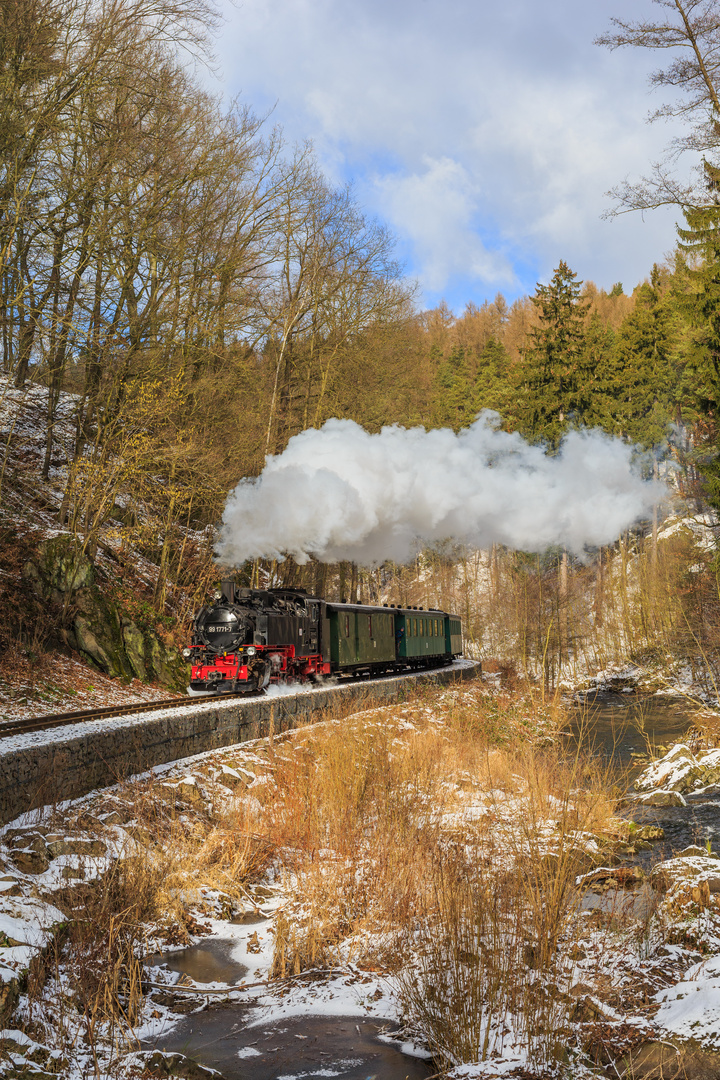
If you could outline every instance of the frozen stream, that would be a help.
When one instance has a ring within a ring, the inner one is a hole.
[[[158,979],[172,987],[179,975],[191,979],[198,991],[186,1000],[185,1015],[168,1015],[153,1032],[141,1039],[143,1048],[183,1054],[199,1064],[219,1071],[224,1080],[296,1080],[315,1077],[336,1077],[340,1080],[425,1080],[433,1071],[422,1058],[402,1052],[415,1050],[392,1035],[397,1025],[384,1019],[381,1005],[371,1012],[367,1005],[367,979],[334,980],[328,989],[298,986],[277,996],[267,994],[255,980],[266,978],[272,954],[272,917],[239,919],[233,924],[211,921],[212,935],[189,947],[149,955],[145,962],[150,980],[157,985]],[[237,985],[241,982],[250,983],[248,992]],[[203,1004],[203,987],[209,991]],[[229,1001],[222,989],[233,995]],[[369,999],[376,1001],[377,989]]]
[[[383,1032],[393,1026],[375,1018],[324,1016],[304,1016],[246,1028],[244,1020],[246,1009],[234,1004],[218,1004],[186,1018],[160,1041],[162,1048],[168,1051],[182,1052],[201,1064],[220,1071],[225,1080],[289,1080],[297,1078],[334,1077],[344,1080],[425,1080],[432,1072],[424,1061],[406,1056]]]

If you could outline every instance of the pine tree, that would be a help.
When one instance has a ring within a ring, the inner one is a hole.
[[[580,296],[581,282],[562,260],[548,286],[538,284],[536,294],[531,299],[539,313],[539,325],[531,331],[529,343],[524,350],[518,370],[518,399],[515,412],[520,426],[529,437],[543,440],[556,447],[570,422],[582,423],[588,406],[586,370],[584,364],[585,324],[588,305]]]

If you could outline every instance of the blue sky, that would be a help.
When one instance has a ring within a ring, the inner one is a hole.
[[[648,0],[440,0],[240,0],[225,7],[226,26],[217,44],[221,91],[229,97],[238,95],[260,113],[270,109],[289,142],[312,140],[327,177],[338,183],[352,181],[360,205],[394,231],[408,275],[419,280],[422,304],[433,307],[442,297],[459,313],[469,300],[477,304],[501,291],[510,301],[548,279],[561,258],[582,277],[608,289],[619,280],[628,292],[674,247],[676,213],[667,210],[602,220],[611,202],[603,193],[626,177],[637,178],[675,134],[670,124],[647,125],[644,118],[660,101],[648,88],[648,73],[662,58],[627,49],[611,53],[592,44],[597,34],[607,31],[611,15],[638,18],[659,10]]]

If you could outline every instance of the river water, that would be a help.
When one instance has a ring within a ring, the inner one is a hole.
[[[604,693],[574,708],[573,734],[589,752],[596,754],[617,769],[619,778],[631,796],[633,781],[646,765],[648,752],[661,755],[675,743],[682,741],[692,724],[694,707],[684,699],[661,696],[642,698],[632,695]],[[637,856],[634,861],[647,867],[692,844],[702,846],[709,840],[715,850],[720,850],[720,801],[717,796],[686,795],[687,807],[638,807],[629,800],[622,808],[623,814],[642,824],[658,825],[665,831],[665,838]]]
[[[220,1071],[225,1080],[308,1080],[314,1077],[333,1077],[339,1080],[425,1080],[433,1072],[425,1061],[402,1054],[399,1042],[391,1042],[385,1031],[395,1026],[380,1020],[362,1017],[304,1016],[247,1028],[244,1022],[246,1009],[232,1004],[218,1004],[186,1018],[158,1043],[164,1050],[185,1053],[197,1062]]]

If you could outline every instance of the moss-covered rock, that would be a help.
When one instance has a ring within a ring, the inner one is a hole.
[[[79,591],[76,595],[77,613],[74,618],[73,627],[79,649],[93,660],[101,670],[113,677],[133,678],[134,671],[125,649],[120,618],[116,607],[106,599],[97,587],[93,586]]]
[[[188,677],[187,664],[181,657],[177,649],[166,645],[157,637],[151,637],[149,645],[152,668],[157,681],[166,686],[186,686]]]
[[[25,566],[25,576],[37,584],[46,598],[50,598],[54,593],[56,599],[61,598],[93,585],[95,576],[92,562],[84,551],[81,543],[69,534],[61,534],[43,541],[38,547],[36,557]]]
[[[146,681],[148,677],[145,654],[145,638],[143,632],[131,621],[124,619],[122,626],[122,635],[126,653],[129,661],[137,678]]]
[[[126,654],[136,677],[144,681],[154,681],[171,688],[184,688],[187,682],[187,666],[176,648],[166,645],[152,628],[141,629],[135,622],[125,618],[122,624],[122,635]]]
[[[99,586],[94,565],[83,549],[82,542],[68,534],[60,534],[42,542],[32,560],[26,564],[23,575],[37,596],[47,603],[62,609],[64,625],[62,633],[69,645],[76,648],[102,671],[110,676],[129,679],[135,677],[144,682],[155,681],[169,688],[183,689],[187,681],[186,665],[176,649],[160,640],[152,627],[139,627],[136,621],[118,610],[117,604],[108,598]]]

